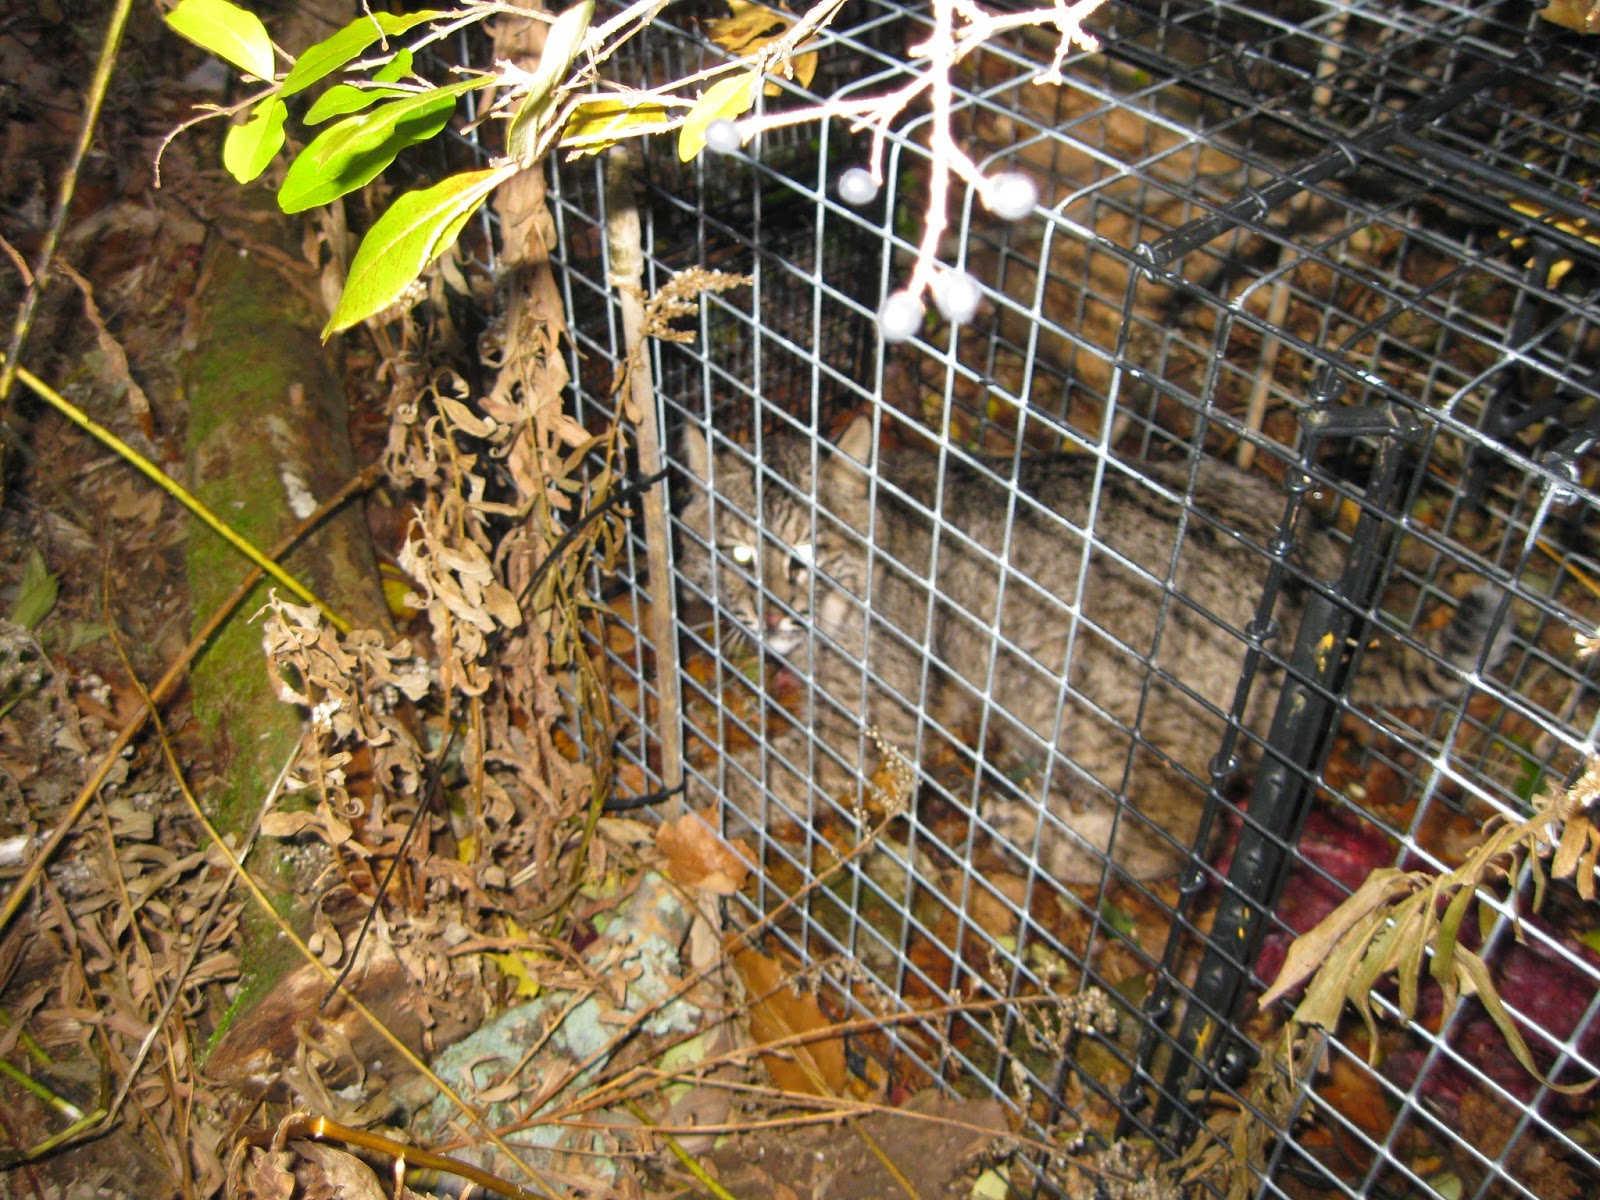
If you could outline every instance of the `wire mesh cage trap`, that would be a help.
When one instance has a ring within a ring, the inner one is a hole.
[[[1317,1035],[1292,1081],[1266,1061],[1285,1006],[1257,1011],[1291,943],[1383,870],[1397,895],[1472,871],[1486,831],[1522,820],[1583,772],[1600,710],[1582,642],[1600,620],[1593,483],[1600,282],[1600,52],[1516,4],[1109,4],[1093,21],[1102,49],[1068,56],[1062,84],[1036,82],[1055,46],[1022,30],[987,44],[955,78],[958,138],[983,171],[1025,174],[1040,196],[1030,217],[1006,222],[957,194],[941,256],[981,285],[979,312],[962,326],[929,319],[903,344],[881,341],[875,315],[910,263],[930,170],[926,120],[913,111],[890,138],[881,192],[852,206],[834,188],[866,147],[842,122],[761,137],[737,154],[679,162],[669,145],[647,148],[637,173],[650,291],[687,266],[745,271],[748,287],[702,298],[695,341],[655,347],[652,374],[673,453],[683,728],[692,788],[763,865],[742,901],[754,913],[813,883],[771,935],[797,962],[837,964],[825,991],[840,1014],[908,1016],[853,1047],[880,1079],[1004,1097],[1034,1145],[1092,1153],[1120,1135],[1201,1167],[1247,1124],[1258,1132],[1244,1195],[1581,1196],[1600,1183],[1600,1131],[1583,1084],[1600,1064],[1600,921],[1574,890],[1555,886],[1532,913],[1539,855],[1522,854],[1480,891],[1463,886],[1450,941],[1426,952],[1397,911],[1374,927],[1418,948],[1356,987],[1371,1015]],[[580,406],[609,411],[606,381],[625,349],[604,267],[605,165],[588,158],[559,166],[553,188]],[[768,107],[895,87],[929,19],[921,8],[857,0],[822,38],[810,90],[780,79]],[[636,83],[681,76],[722,56],[687,10],[629,48]],[[629,753],[646,776],[657,769],[649,674],[635,647],[613,663],[638,681]],[[1091,996],[1063,1028],[1043,1028],[1019,997]],[[1070,1191],[1071,1171],[1040,1149],[1036,1185]],[[888,793],[905,811],[862,847]],[[1097,1194],[1140,1194],[1108,1167]]]

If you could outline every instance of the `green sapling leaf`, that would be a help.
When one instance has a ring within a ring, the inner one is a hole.
[[[308,111],[303,119],[306,125],[316,125],[334,117],[362,111],[378,101],[395,97],[415,94],[408,89],[400,87],[370,86],[359,87],[348,84],[336,84],[321,95]]]
[[[390,164],[402,149],[435,136],[449,121],[458,94],[494,83],[493,77],[471,79],[421,93],[408,93],[369,112],[347,118],[323,131],[290,165],[277,200],[283,212],[294,213],[325,204],[370,182]]]
[[[414,59],[413,50],[402,48],[396,52],[392,59],[373,73],[373,80],[380,83],[393,82],[402,79],[411,72]]]
[[[364,110],[378,100],[409,94],[409,89],[398,87],[389,88],[378,86],[359,87],[348,84],[337,84],[328,89],[313,105],[304,118],[306,125],[315,125],[333,117]],[[403,48],[395,53],[394,57],[373,74],[373,84],[389,83],[402,79],[411,72],[414,56],[411,50]]]
[[[270,95],[252,109],[250,117],[247,122],[229,127],[223,144],[222,159],[226,169],[241,184],[248,183],[260,175],[285,142],[284,127],[288,108],[276,95]]]
[[[382,37],[399,35],[442,15],[438,10],[429,10],[402,15],[378,12],[359,17],[333,35],[307,49],[284,79],[281,94],[286,97],[298,92],[351,62]]]
[[[270,39],[262,22],[252,13],[224,0],[182,0],[165,18],[167,24],[177,33],[256,78],[271,82],[274,72],[274,55]]]
[[[9,618],[12,622],[30,630],[35,629],[42,623],[56,604],[59,588],[59,577],[48,570],[37,548],[30,548],[24,562],[22,574]]]
[[[363,86],[341,83],[331,87],[320,96],[304,117],[306,125],[315,125],[333,117],[361,111],[380,100],[414,93],[410,89],[402,87]],[[414,56],[410,49],[402,49],[372,75],[373,84],[380,85],[402,79],[411,72]]]
[[[454,175],[431,187],[401,195],[365,235],[355,255],[343,294],[322,333],[323,338],[376,314],[395,302],[426,266],[453,243],[464,225],[495,187],[521,169],[515,162],[507,162],[495,167]]]
[[[549,29],[539,63],[529,82],[528,90],[508,130],[507,146],[510,157],[526,164],[535,155],[538,132],[547,124],[552,107],[549,102],[552,91],[561,80],[582,48],[595,8],[595,0],[583,0],[558,16]]]

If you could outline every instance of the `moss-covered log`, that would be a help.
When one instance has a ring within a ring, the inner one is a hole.
[[[343,386],[316,334],[321,318],[308,299],[311,289],[291,286],[282,272],[295,270],[288,256],[273,253],[293,244],[282,218],[251,227],[248,237],[215,238],[202,294],[196,344],[186,366],[192,487],[204,502],[259,548],[273,545],[354,474]],[[217,776],[203,800],[222,832],[246,832],[301,735],[303,713],[276,700],[263,656],[261,630],[252,620],[268,596],[264,583],[221,629],[196,664],[192,677],[194,713],[211,749]],[[253,1074],[275,1055],[292,1048],[292,1029],[266,1015],[281,1006],[262,1004],[297,966],[261,913],[249,915],[244,950],[245,990],[213,1044],[211,1067],[224,1076],[244,1067]],[[329,520],[290,555],[283,565],[355,627],[383,627],[386,621],[371,540],[357,507]],[[187,568],[196,621],[205,619],[233,589],[250,564],[221,539],[196,521],[188,539]],[[287,856],[272,842],[254,855],[252,869],[292,925],[305,930],[306,883],[321,863],[315,855]],[[261,247],[261,253],[241,252],[239,245]]]

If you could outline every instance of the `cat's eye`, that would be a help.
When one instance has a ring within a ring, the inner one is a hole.
[[[735,544],[727,551],[734,562],[742,566],[749,566],[753,564],[756,558],[756,551],[754,547],[744,544]]]

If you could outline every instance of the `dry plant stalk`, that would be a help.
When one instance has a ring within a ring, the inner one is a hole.
[[[1429,974],[1443,988],[1445,1013],[1452,1012],[1462,993],[1477,996],[1522,1067],[1558,1091],[1578,1092],[1592,1085],[1558,1085],[1542,1079],[1526,1042],[1500,998],[1485,960],[1458,940],[1464,920],[1472,909],[1496,897],[1490,889],[1501,882],[1512,885],[1505,902],[1516,920],[1516,881],[1525,863],[1533,876],[1533,909],[1541,908],[1549,878],[1571,878],[1583,899],[1594,899],[1594,873],[1600,862],[1600,832],[1592,818],[1600,796],[1600,760],[1591,760],[1582,778],[1562,795],[1537,797],[1535,815],[1522,821],[1493,820],[1484,839],[1455,870],[1439,875],[1389,868],[1374,872],[1361,887],[1322,922],[1293,942],[1278,978],[1259,1001],[1263,1009],[1309,978],[1306,993],[1291,1017],[1291,1026],[1334,1030],[1346,1003],[1357,1009],[1368,1027],[1372,1056],[1379,1046],[1376,1018],[1371,1008],[1371,990],[1391,972],[1397,978],[1399,1010],[1409,1019],[1415,1016],[1425,958]],[[1548,872],[1542,859],[1552,857]]]
[[[1291,1016],[1274,1053],[1265,1056],[1253,1072],[1243,1104],[1217,1111],[1206,1121],[1207,1136],[1197,1140],[1182,1161],[1185,1183],[1204,1181],[1233,1200],[1252,1196],[1280,1130],[1288,1128],[1304,1096],[1304,1085],[1324,1058],[1323,1041],[1335,1029],[1346,1004],[1359,1012],[1368,1029],[1369,1060],[1374,1062],[1381,1046],[1371,995],[1381,980],[1392,975],[1397,985],[1396,1005],[1408,1020],[1416,1017],[1424,967],[1443,990],[1443,1012],[1447,1018],[1463,995],[1476,996],[1522,1067],[1552,1089],[1569,1094],[1587,1091],[1596,1081],[1565,1085],[1544,1079],[1520,1030],[1500,997],[1484,957],[1459,942],[1464,920],[1476,909],[1481,921],[1503,904],[1516,922],[1517,882],[1526,868],[1533,883],[1532,908],[1541,908],[1549,879],[1569,879],[1585,901],[1595,899],[1595,871],[1600,865],[1600,829],[1593,818],[1600,803],[1600,759],[1592,759],[1578,782],[1559,794],[1536,797],[1534,815],[1520,821],[1496,819],[1487,826],[1485,838],[1456,869],[1440,875],[1389,868],[1374,872],[1361,887],[1316,927],[1294,940],[1277,979],[1258,1002],[1263,1009],[1305,982],[1307,990]],[[1503,900],[1496,889],[1510,884]]]

